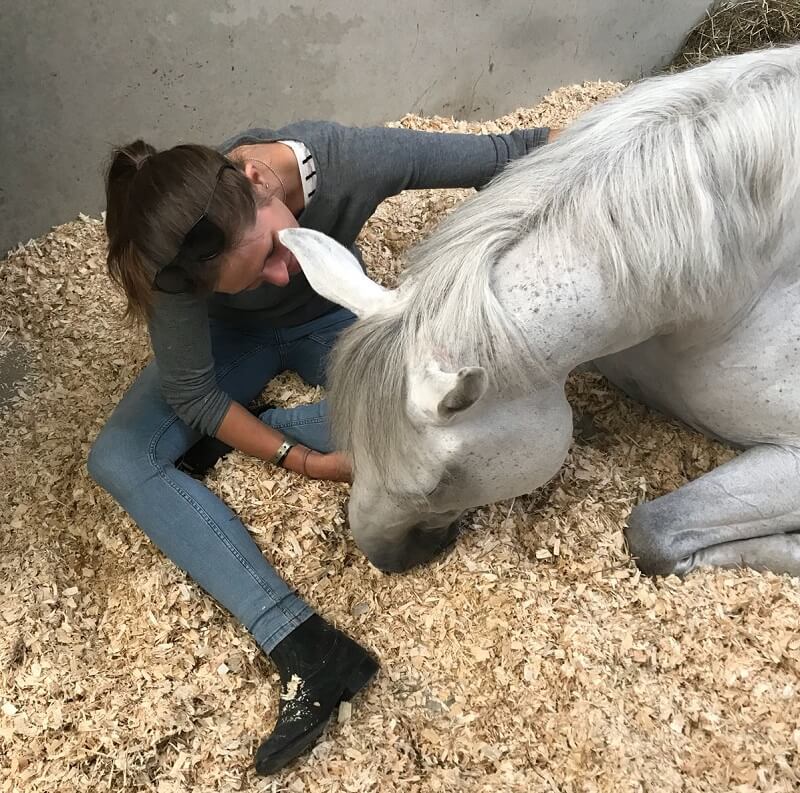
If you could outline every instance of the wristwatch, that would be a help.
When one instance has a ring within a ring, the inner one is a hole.
[[[276,465],[281,466],[286,457],[295,444],[291,443],[288,441],[284,441],[276,452],[271,462]]]

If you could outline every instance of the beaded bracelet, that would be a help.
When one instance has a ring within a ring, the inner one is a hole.
[[[306,448],[304,454],[301,466],[301,471],[304,476],[308,477],[306,466],[307,459],[311,452],[311,448]]]

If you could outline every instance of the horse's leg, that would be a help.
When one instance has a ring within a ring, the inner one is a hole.
[[[700,565],[743,566],[800,576],[800,448],[790,446],[762,445],[750,449],[735,459],[671,493],[635,507],[630,516],[626,536],[631,554],[642,571],[649,575],[685,574]]]
[[[711,547],[695,553],[687,570],[676,570],[678,574],[683,575],[690,570],[702,566],[714,566],[726,568],[748,567],[758,570],[800,576],[800,534],[789,533],[727,543]]]

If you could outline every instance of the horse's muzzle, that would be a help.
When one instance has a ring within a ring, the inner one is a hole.
[[[457,538],[465,523],[464,516],[460,517],[448,525],[435,529],[416,527],[411,527],[401,543],[395,543],[390,546],[368,555],[372,564],[382,571],[389,573],[403,572],[421,564],[428,563],[454,546]]]

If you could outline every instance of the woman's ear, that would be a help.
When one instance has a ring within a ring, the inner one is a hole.
[[[266,189],[267,185],[267,174],[262,172],[262,168],[256,161],[250,160],[246,160],[244,164],[244,175],[255,185],[260,185]]]

